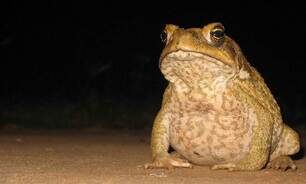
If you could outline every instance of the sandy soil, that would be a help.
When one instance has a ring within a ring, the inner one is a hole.
[[[213,171],[206,167],[195,166],[193,169],[175,169],[171,171],[161,169],[155,170],[146,170],[141,166],[150,160],[149,138],[147,133],[127,132],[113,132],[109,131],[93,132],[88,132],[67,131],[63,132],[38,132],[16,133],[0,133],[0,184],[10,183],[27,184],[37,183],[64,184],[69,183],[74,184],[91,183],[89,184],[102,183],[156,183],[160,184],[165,183],[231,183],[239,184],[242,183],[290,183],[299,184],[306,183],[306,158],[297,160],[296,162],[299,169],[294,172],[291,171],[283,172],[265,169],[257,172],[241,172]]]

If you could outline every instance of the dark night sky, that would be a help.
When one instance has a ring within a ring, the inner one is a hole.
[[[270,4],[228,5],[212,2],[194,3],[189,5],[171,6],[163,6],[162,3],[155,6],[141,4],[137,9],[137,4],[131,5],[121,5],[122,9],[101,3],[94,4],[73,2],[64,4],[59,1],[48,1],[40,4],[33,3],[23,4],[15,2],[9,5],[10,10],[5,21],[1,23],[0,38],[1,46],[1,79],[2,89],[0,94],[2,99],[32,99],[39,100],[53,96],[67,98],[81,98],[88,93],[88,89],[97,87],[100,95],[124,98],[137,99],[160,97],[166,83],[158,69],[158,58],[163,46],[159,36],[166,23],[178,24],[182,27],[201,27],[206,24],[215,21],[223,22],[228,35],[238,42],[248,59],[263,75],[281,105],[285,106],[302,108],[305,113],[306,93],[305,81],[306,67],[305,55],[306,11],[305,7],[298,4]],[[102,68],[106,69],[98,72]]]

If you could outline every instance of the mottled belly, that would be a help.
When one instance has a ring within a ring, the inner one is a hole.
[[[208,165],[221,163],[236,162],[245,157],[249,151],[252,134],[252,130],[256,124],[256,118],[254,113],[248,110],[246,112],[237,114],[228,112],[220,114],[215,111],[212,111],[207,113],[197,112],[182,114],[174,114],[170,126],[170,143],[173,148],[191,162],[202,165]]]

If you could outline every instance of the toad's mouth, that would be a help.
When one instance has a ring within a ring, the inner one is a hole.
[[[230,65],[214,57],[204,53],[197,52],[191,51],[186,51],[181,49],[172,52],[160,58],[159,66],[162,67],[162,62],[163,64],[164,60],[175,61],[173,60],[180,61],[188,61],[201,60],[211,62],[217,65],[221,66],[226,65],[230,66]]]

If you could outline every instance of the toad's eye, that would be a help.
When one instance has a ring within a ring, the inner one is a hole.
[[[225,35],[224,31],[225,30],[220,27],[217,27],[213,29],[210,34],[211,34],[212,37],[217,40],[223,39]]]
[[[167,40],[167,34],[164,30],[160,35],[161,41],[165,43]]]
[[[210,44],[217,47],[221,46],[224,42],[225,38],[225,30],[223,26],[221,25],[216,25],[212,30],[211,28],[210,35]]]

